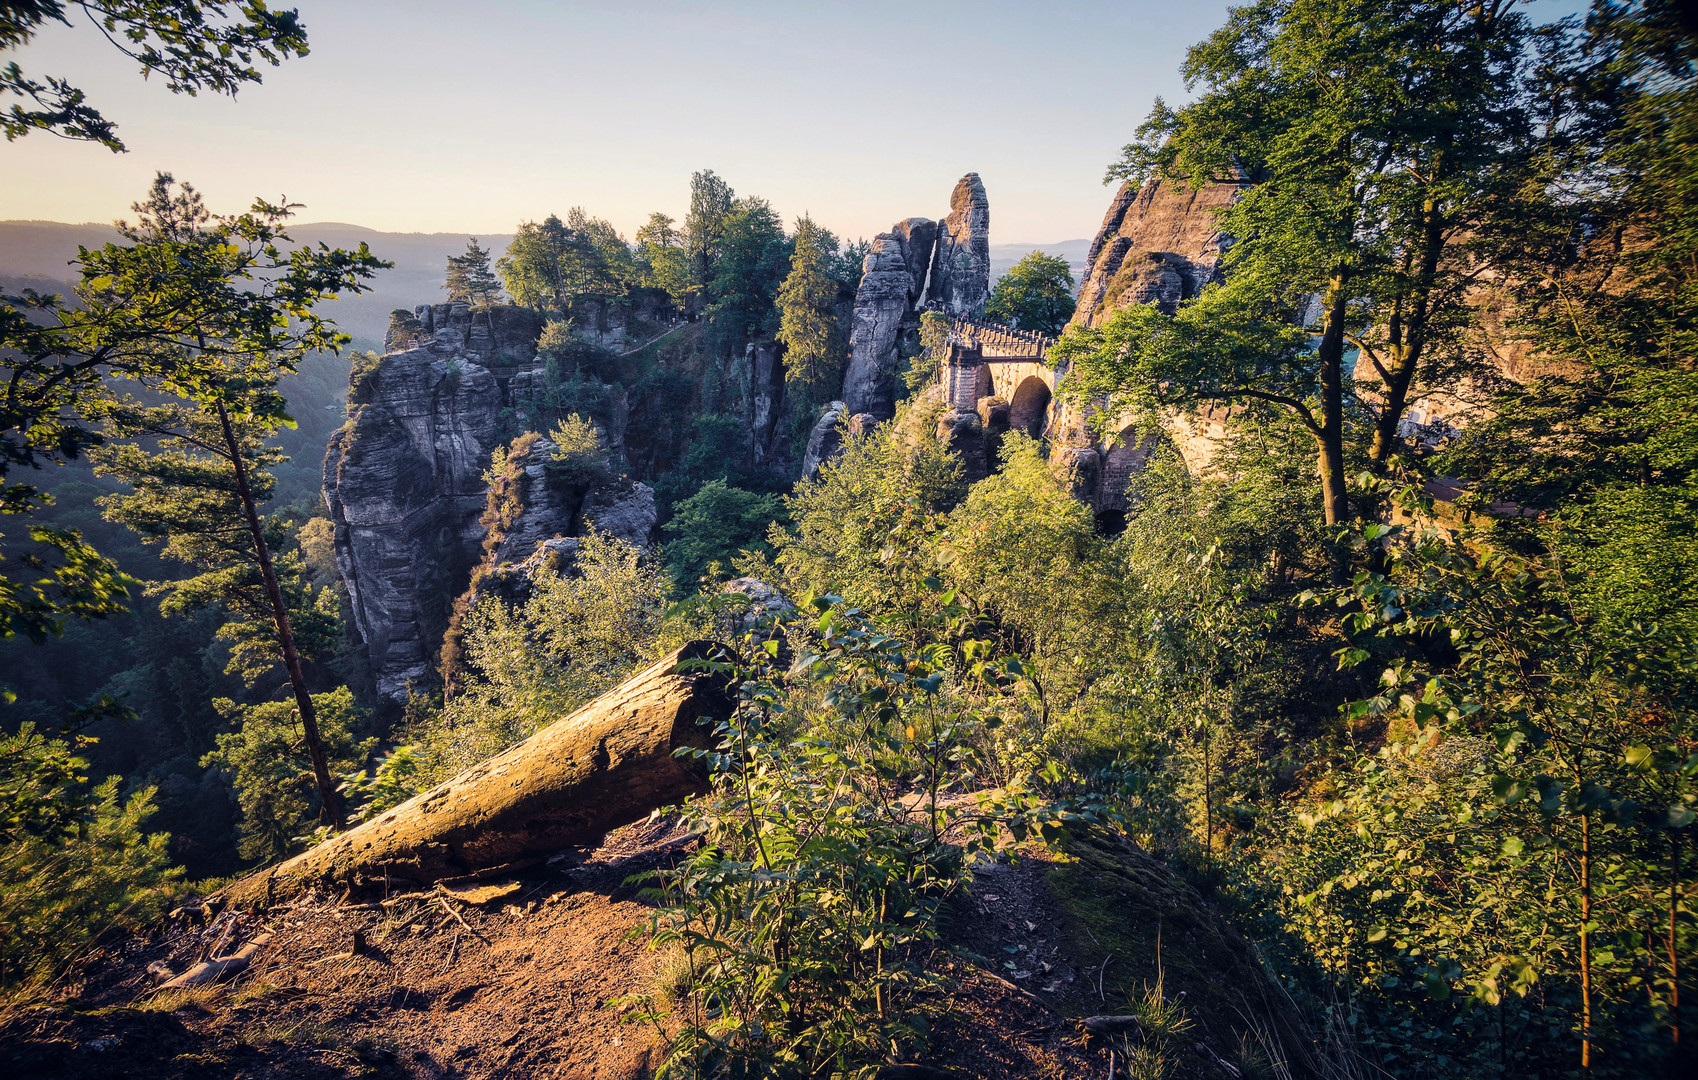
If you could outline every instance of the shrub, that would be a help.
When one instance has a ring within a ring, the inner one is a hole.
[[[556,445],[548,469],[551,474],[567,484],[586,487],[607,475],[610,471],[602,445],[600,433],[591,421],[575,412],[559,422],[549,435]]]
[[[658,876],[661,907],[650,924],[653,947],[681,952],[686,971],[676,980],[676,1030],[658,1077],[851,1075],[892,1057],[924,1036],[924,992],[940,987],[940,977],[923,966],[920,948],[937,937],[940,908],[970,878],[969,859],[994,845],[1000,825],[1021,839],[1037,831],[1053,837],[1073,815],[1040,805],[1017,779],[992,797],[944,800],[943,792],[976,790],[972,744],[978,731],[996,722],[982,706],[1019,665],[983,662],[983,643],[966,642],[967,666],[959,665],[957,649],[938,640],[914,649],[829,597],[811,601],[812,626],[799,620],[787,629],[802,654],[781,680],[775,661],[783,649],[770,628],[756,628],[741,643],[748,663],[723,662],[740,681],[738,708],[716,731],[716,751],[681,751],[708,760],[715,778],[712,795],[687,805],[686,816],[705,841],[694,859]],[[665,1014],[651,1001],[641,1017],[662,1025]],[[957,626],[963,609],[947,604],[944,619]],[[955,670],[965,678],[946,686]]]
[[[766,531],[780,513],[782,505],[777,495],[756,493],[727,484],[722,478],[708,481],[694,495],[676,505],[673,518],[663,528],[673,538],[665,545],[665,563],[677,585],[688,589],[707,576],[720,581],[730,576],[732,560],[742,551],[770,552],[764,540]]]
[[[155,811],[152,786],[123,797],[117,776],[90,788],[81,773],[88,765],[71,742],[44,737],[27,722],[15,736],[0,736],[0,990],[47,980],[107,934],[148,923],[162,908],[169,884],[183,873],[169,865],[166,833],[144,834],[141,826]]]

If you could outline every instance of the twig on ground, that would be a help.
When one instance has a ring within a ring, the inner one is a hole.
[[[441,971],[446,972],[452,965],[456,957],[458,942],[460,938],[460,933],[457,929],[452,940],[450,951]]]
[[[442,906],[466,931],[488,945],[490,941],[463,919],[448,903],[444,896],[439,895],[435,898]]]
[[[1053,1009],[1034,995],[994,972],[980,967],[980,972],[1028,1002],[1037,1006],[1047,1012],[1054,1013]]]

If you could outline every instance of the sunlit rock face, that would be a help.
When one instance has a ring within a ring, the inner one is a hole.
[[[950,212],[940,223],[924,217],[908,217],[877,237],[863,264],[863,274],[853,308],[850,339],[850,356],[841,397],[851,415],[867,414],[881,421],[894,415],[896,380],[905,346],[910,354],[916,346],[920,312],[929,308],[955,315],[981,314],[990,292],[989,209],[985,187],[976,173],[969,173],[958,182],[951,196]]]
[[[850,341],[851,358],[844,378],[843,399],[851,413],[867,412],[887,419],[894,411],[895,377],[899,362],[899,343],[904,324],[912,315],[913,280],[904,243],[895,232],[877,235],[863,265],[863,272],[854,307]]]
[[[951,315],[981,315],[990,294],[989,223],[989,205],[985,188],[977,173],[969,173],[958,182],[951,196],[950,212],[941,223],[932,267],[928,298]]]
[[[1194,192],[1170,180],[1151,178],[1138,190],[1123,184],[1115,196],[1088,253],[1073,321],[1090,326],[1100,325],[1111,313],[1134,303],[1152,304],[1171,314],[1221,275],[1221,257],[1232,241],[1217,228],[1215,212],[1234,202],[1248,185],[1241,183],[1209,184]]]

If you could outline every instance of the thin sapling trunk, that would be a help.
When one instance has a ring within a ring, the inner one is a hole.
[[[345,825],[340,798],[330,773],[314,711],[286,608],[250,485],[241,447],[224,404],[219,402],[217,408],[222,433],[234,470],[237,489],[249,527],[288,674],[301,720],[305,743],[321,802],[320,821],[340,830]]]

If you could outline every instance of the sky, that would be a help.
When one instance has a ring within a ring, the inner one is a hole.
[[[1111,196],[1102,175],[1158,96],[1186,99],[1179,68],[1185,50],[1224,21],[1226,0],[1173,0],[754,2],[500,0],[474,5],[423,0],[295,0],[308,33],[311,55],[287,61],[235,98],[172,95],[157,78],[148,82],[79,15],[11,54],[28,75],[67,77],[117,126],[130,151],[123,155],[39,133],[0,146],[0,218],[104,223],[124,215],[158,169],[194,183],[217,212],[241,209],[256,195],[303,203],[299,220],[347,222],[387,231],[507,234],[516,223],[581,205],[631,237],[654,209],[683,217],[691,172],[712,168],[741,194],[765,196],[788,221],[805,212],[843,237],[871,236],[907,216],[942,217],[955,181],[976,170],[987,186],[993,243],[1060,241],[1094,235]]]

